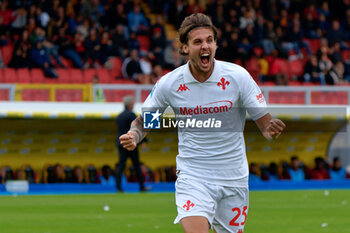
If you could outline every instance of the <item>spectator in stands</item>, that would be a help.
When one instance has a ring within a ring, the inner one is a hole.
[[[348,82],[350,82],[350,52],[344,62],[344,79]]]
[[[339,42],[337,42],[333,44],[330,48],[330,58],[333,64],[336,64],[338,62],[343,62],[341,47]]]
[[[84,37],[81,33],[77,32],[74,35],[73,42],[75,47],[75,51],[79,54],[80,58],[85,58],[86,56],[86,49],[84,45],[85,38]],[[84,68],[89,68],[90,64],[89,65],[88,61],[84,61],[85,63],[83,67]]]
[[[63,168],[61,164],[57,163],[53,168],[53,178],[52,183],[61,183],[65,181],[64,169]]]
[[[164,53],[164,63],[165,63],[164,67],[171,70],[185,63],[186,59],[185,57],[180,55],[177,50],[178,50],[177,44],[176,40],[171,40],[166,47]]]
[[[142,69],[141,71],[141,66],[139,60],[138,51],[135,49],[130,52],[130,56],[125,59],[122,65],[122,72],[124,79],[131,79],[135,81],[138,81],[142,80],[143,76]]]
[[[330,45],[335,44],[333,43],[339,42],[341,46],[341,49],[349,49],[349,47],[346,42],[346,38],[344,37],[345,33],[343,29],[342,29],[339,21],[337,20],[333,20],[331,24],[331,28],[327,33],[327,38]]]
[[[13,10],[8,8],[8,2],[7,0],[0,2],[0,18],[4,19],[3,20],[3,24],[6,29],[6,31],[10,31],[11,24],[14,19],[13,13],[12,15]]]
[[[288,54],[293,48],[300,59],[302,56],[302,54],[300,50],[303,47],[305,47],[307,52],[310,57],[312,53],[310,47],[310,46],[307,41],[303,41],[304,34],[301,27],[300,22],[299,22],[295,24],[294,23],[291,29],[287,31],[287,37],[289,41],[284,44],[285,48],[289,51]]]
[[[138,81],[142,84],[151,84],[150,77],[151,72],[152,74],[152,63],[150,59],[151,56],[152,58],[152,54],[151,53],[141,52],[140,59],[139,61],[141,70],[143,74],[143,77]]]
[[[19,169],[15,171],[16,175],[16,180],[25,180],[25,172],[23,170]]]
[[[164,20],[162,15],[161,14],[157,14],[155,19],[156,19],[155,23],[151,25],[151,32],[154,32],[156,30],[160,30],[161,32],[161,38],[162,36],[163,40],[164,40],[168,39],[166,37],[165,29],[163,25],[164,25]]]
[[[162,36],[162,32],[160,28],[157,27],[153,30],[150,43],[150,49],[152,53],[153,53],[155,57],[155,61],[154,62],[158,64],[163,64],[164,62],[164,51],[166,44],[167,43],[165,38]]]
[[[76,183],[85,183],[85,181],[82,168],[79,166],[75,166],[73,169],[73,182]]]
[[[25,179],[30,183],[36,183],[36,174],[33,169],[30,165],[26,165],[28,166],[25,166],[24,171],[25,175]]]
[[[45,53],[47,57],[48,58],[46,59],[51,61],[51,56],[53,56],[55,60],[60,67],[64,67],[64,66],[58,53],[58,46],[54,44],[46,38],[46,34],[45,30],[39,27],[37,27],[31,37],[32,43],[34,44],[38,42],[42,42],[42,45],[45,50]]]
[[[154,64],[152,71],[150,75],[150,80],[151,84],[156,84],[157,81],[162,77],[164,73],[163,72],[162,66],[158,64],[156,64],[155,66]]]
[[[155,180],[155,178],[153,172],[149,167],[142,163],[141,162],[140,168],[141,166],[142,177],[143,175],[144,182],[154,182]]]
[[[102,58],[101,51],[101,41],[98,36],[97,34],[97,30],[95,28],[91,28],[89,31],[89,36],[85,39],[84,43],[85,51],[85,63],[84,68],[89,68],[91,65],[89,60],[91,60],[94,68],[99,68],[100,66],[98,63],[99,60],[101,63],[101,56]]]
[[[315,160],[315,168],[311,171],[310,178],[316,180],[321,180],[328,179],[330,178],[326,163],[322,157],[316,157]]]
[[[100,54],[98,58],[101,64],[105,65],[105,64],[109,57],[113,56],[113,43],[110,37],[110,35],[108,31],[104,31],[102,32],[101,41],[101,45]]]
[[[39,8],[36,8],[36,14],[38,23],[39,21],[39,26],[45,28],[47,28],[48,24],[50,20],[50,17],[48,13],[44,11],[43,11],[41,7],[37,7]]]
[[[45,49],[44,49],[41,41],[37,41],[35,45],[30,51],[30,58],[32,63],[37,67],[42,68],[45,76],[47,77],[58,78],[58,76],[56,72],[53,68]]]
[[[57,35],[60,28],[66,27],[65,26],[67,19],[66,15],[65,14],[65,10],[63,6],[60,6],[55,9],[54,10],[54,14],[52,18],[52,33],[55,35]]]
[[[65,33],[65,28],[60,28],[59,30],[59,34],[55,39],[54,41],[57,46],[58,44],[59,50],[59,54],[60,54],[64,57],[71,60],[73,62],[74,66],[80,69],[83,68],[83,64],[82,60],[80,56],[76,51],[75,49],[75,45],[72,38]]]
[[[169,15],[168,17],[170,22],[175,25],[176,28],[178,28],[183,20],[186,16],[186,14],[188,6],[188,1],[182,0],[175,0],[174,2],[173,0],[169,10]]]
[[[129,28],[129,31],[132,32],[136,33],[138,35],[147,35],[149,30],[149,23],[147,19],[141,11],[141,8],[139,4],[135,3],[132,11],[130,11],[127,15],[128,24]]]
[[[306,19],[302,22],[302,25],[305,31],[305,37],[308,38],[312,39],[316,39],[320,37],[319,33],[318,35],[319,20],[315,20],[313,17],[311,12],[310,12],[306,15]]]
[[[326,83],[326,84],[333,85],[339,84],[343,84],[347,82],[344,78],[344,64],[340,61],[338,61],[338,62],[334,64],[325,77]]]
[[[117,117],[116,122],[118,126],[118,134],[116,142],[119,153],[119,161],[117,169],[116,180],[116,185],[119,192],[123,192],[121,182],[122,174],[124,171],[127,159],[129,158],[132,160],[138,182],[140,187],[140,191],[146,191],[145,187],[140,166],[138,149],[137,147],[132,151],[127,150],[120,144],[119,137],[124,134],[128,132],[131,123],[137,116],[133,113],[133,109],[135,101],[133,96],[126,96],[123,100],[124,106],[125,108],[123,112]]]
[[[8,33],[7,29],[4,24],[4,19],[2,18],[0,18],[0,46],[3,46],[8,45]]]
[[[123,3],[119,3],[114,6],[114,7],[112,6],[106,13],[106,19],[108,27],[111,29],[115,27],[115,25],[119,25],[119,24],[127,27],[128,24],[127,15],[125,12]]]
[[[261,178],[258,174],[259,168],[257,164],[255,163],[250,163],[249,170],[249,182],[252,182],[253,183],[262,181]]]
[[[318,27],[317,32],[318,30],[318,35],[321,37],[325,37],[327,33],[330,29],[330,27],[331,27],[329,22],[324,14],[320,14],[319,16]]]
[[[116,184],[116,180],[113,174],[111,167],[107,165],[104,165],[101,170],[102,173],[99,177],[99,179],[102,185],[114,185]]]
[[[321,70],[318,64],[318,61],[317,56],[313,55],[310,58],[310,59],[306,64],[304,68],[304,82],[308,82],[315,83],[315,84],[320,83],[321,85],[325,85],[325,76]]]
[[[114,46],[115,54],[123,59],[127,56],[128,52],[128,39],[129,35],[127,30],[122,24],[118,24],[114,33],[112,36],[113,46]]]
[[[97,183],[99,182],[98,177],[97,171],[94,165],[90,165],[87,167],[87,171],[86,182],[89,183]]]
[[[266,173],[268,180],[272,181],[276,181],[280,180],[278,168],[278,166],[275,162],[271,162],[269,165],[269,166]]]
[[[176,170],[176,166],[168,166],[164,167],[165,178],[165,182],[175,182],[177,179]]]
[[[320,51],[318,58],[319,62],[319,67],[324,76],[326,76],[332,68],[333,66],[333,64],[328,54],[329,54],[329,48],[325,46],[322,46],[319,51]]]
[[[138,40],[137,39],[136,34],[137,33],[131,32],[129,37],[128,39],[127,46],[129,50],[130,51],[134,50],[134,49],[139,51],[140,49],[140,44]]]
[[[65,177],[65,182],[67,183],[71,183],[75,182],[74,179],[73,172],[73,168],[72,170],[71,166],[67,165],[67,167],[66,165],[64,169]]]
[[[290,167],[287,169],[287,173],[285,178],[294,181],[301,181],[305,180],[305,175],[304,171],[302,167],[299,159],[298,156],[292,156],[291,159],[290,163]]]
[[[334,157],[333,162],[332,168],[329,171],[331,181],[332,180],[345,180],[347,176],[345,169],[341,166],[341,162],[339,158],[340,157]]]
[[[26,25],[27,25],[27,13],[28,13],[26,9],[24,8],[17,8],[13,13],[14,20],[11,25],[12,31],[12,35],[10,36],[17,35],[21,35],[21,33]]]

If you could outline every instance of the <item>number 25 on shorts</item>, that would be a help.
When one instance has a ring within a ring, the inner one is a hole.
[[[242,213],[240,208],[233,208],[232,211],[236,214],[232,220],[230,221],[229,225],[234,226],[244,225],[246,221],[247,215],[246,210],[247,212],[247,206],[244,206],[243,209]],[[237,222],[236,222],[238,218],[239,218],[241,214],[244,216],[244,221],[240,222],[241,223]]]

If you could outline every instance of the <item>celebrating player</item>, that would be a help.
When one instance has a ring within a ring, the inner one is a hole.
[[[176,202],[178,214],[174,223],[180,223],[185,233],[208,233],[211,226],[216,233],[231,232],[243,232],[248,210],[248,168],[243,133],[246,111],[256,123],[265,138],[270,140],[278,137],[286,126],[280,119],[273,119],[266,109],[266,104],[262,92],[246,70],[240,66],[231,63],[215,60],[217,29],[212,23],[209,17],[203,14],[194,14],[185,18],[179,30],[179,36],[181,44],[180,54],[188,56],[189,62],[162,77],[146,100],[143,106],[145,108],[163,109],[168,106],[173,108],[211,106],[213,110],[217,109],[221,113],[227,111],[231,118],[233,130],[212,131],[207,132],[192,130],[178,130],[178,136],[179,140],[177,161]],[[120,142],[127,150],[133,150],[146,134],[143,128],[143,120],[140,116],[132,122],[129,132],[120,137]]]

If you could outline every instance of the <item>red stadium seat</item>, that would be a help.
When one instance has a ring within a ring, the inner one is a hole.
[[[14,48],[14,46],[12,45],[6,45],[1,47],[1,52],[3,63],[6,65],[8,65],[10,62],[11,61]]]
[[[138,41],[140,45],[140,50],[143,51],[149,51],[150,49],[150,38],[147,36],[142,35],[138,35],[136,38]]]
[[[73,68],[73,65],[72,61],[64,57],[60,56],[62,63],[66,68]]]
[[[0,68],[0,83],[4,83],[5,81],[4,74],[2,73],[4,73],[2,68],[1,70]]]
[[[36,69],[31,69],[30,74],[31,72],[31,77],[32,83],[44,83],[45,81],[45,77],[42,69],[34,68]]]
[[[112,79],[107,69],[103,68],[98,69],[96,71],[99,79],[99,83],[112,83]]]
[[[57,82],[60,83],[71,83],[70,73],[69,73],[67,69],[59,68],[56,69],[58,75]]]
[[[12,68],[5,68],[4,71],[4,82],[7,83],[16,83],[18,81],[17,78],[16,70]]]
[[[260,67],[259,69],[258,59],[256,57],[252,57],[252,58],[246,61],[245,66],[247,70],[253,78],[256,82],[257,81],[260,73]]]
[[[108,62],[110,62],[112,66],[112,67],[109,71],[110,77],[111,75],[112,81],[113,81],[117,79],[121,79],[123,77],[122,74],[122,61],[119,57],[115,57],[108,60]]]
[[[344,50],[341,52],[343,61],[345,61],[349,60],[350,51],[348,50]]]
[[[97,74],[95,69],[86,69],[84,70],[83,71],[83,82],[86,83],[92,83],[92,81],[93,77]]]
[[[289,67],[288,72],[289,70],[289,75],[287,75],[291,78],[298,77],[302,77],[304,73],[304,66],[302,61],[300,60],[296,60],[292,61],[289,61]]]
[[[262,83],[262,86],[276,86],[276,83],[272,81],[266,81]]]
[[[71,83],[83,83],[83,74],[81,70],[80,69],[72,68],[70,69],[68,69],[69,75],[70,75]]]
[[[302,40],[308,43],[309,43],[311,52],[315,55],[317,52],[317,51],[320,47],[320,40],[318,39],[309,39],[305,38]]]
[[[0,89],[0,101],[8,101],[9,99],[9,89]]]
[[[135,91],[133,90],[104,90],[105,98],[106,98],[106,102],[122,102],[124,97],[128,95],[132,95],[135,96]]]
[[[28,68],[19,68],[21,69],[17,69],[17,75],[18,83],[31,83],[31,76]]]

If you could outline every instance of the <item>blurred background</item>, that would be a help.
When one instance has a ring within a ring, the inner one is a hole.
[[[2,0],[0,7],[0,184],[10,180],[26,180],[30,184],[53,183],[94,184],[111,188],[106,191],[113,191],[118,153],[115,144],[118,126],[114,120],[123,109],[122,99],[129,94],[136,98],[135,112],[139,113],[142,104],[159,78],[187,61],[178,54],[177,30],[184,17],[192,13],[201,12],[209,15],[219,31],[217,41],[219,47],[215,59],[233,62],[246,68],[261,88],[274,116],[282,118],[288,125],[286,132],[275,142],[266,142],[248,118],[245,135],[252,187],[276,181],[297,181],[308,186],[310,180],[326,180],[324,185],[349,187],[350,159],[349,113],[350,95],[350,0],[303,1],[295,0],[169,0],[132,1],[124,0]],[[177,154],[177,135],[175,131],[161,131],[148,135],[146,143],[140,147],[141,169],[144,181],[151,184],[173,183],[176,179],[175,158]],[[123,180],[126,185],[136,182],[136,174],[132,164],[128,161]],[[6,192],[3,184],[0,192]]]

